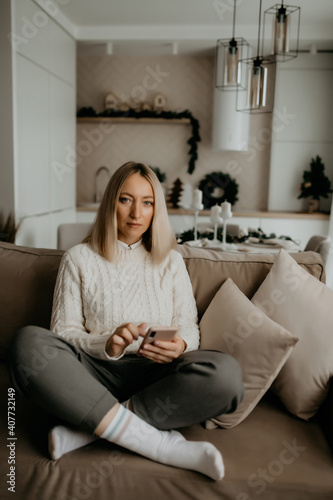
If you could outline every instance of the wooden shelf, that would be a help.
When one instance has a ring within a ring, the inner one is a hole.
[[[77,117],[77,123],[85,123],[92,122],[90,123],[103,122],[126,123],[145,123],[154,124],[158,123],[165,124],[189,124],[191,123],[189,118],[172,118],[172,119],[143,117],[141,118],[127,117]]]

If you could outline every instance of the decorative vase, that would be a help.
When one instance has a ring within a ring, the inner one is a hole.
[[[319,200],[317,199],[312,198],[309,200],[308,209],[309,213],[319,212]]]

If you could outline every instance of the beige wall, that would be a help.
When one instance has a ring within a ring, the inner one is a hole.
[[[93,201],[94,191],[94,175],[99,166],[106,165],[112,172],[123,163],[130,160],[145,162],[152,166],[159,166],[167,175],[167,185],[170,186],[177,177],[195,187],[206,174],[215,171],[228,172],[239,184],[239,200],[235,206],[234,210],[267,210],[272,115],[266,114],[251,116],[250,129],[250,148],[248,152],[212,152],[211,147],[211,137],[214,73],[214,60],[210,57],[143,57],[139,58],[107,56],[80,56],[77,65],[77,107],[92,106],[98,113],[104,109],[104,96],[111,91],[124,101],[136,94],[151,103],[156,93],[162,93],[167,97],[167,110],[178,111],[189,110],[200,123],[200,134],[202,140],[199,144],[198,158],[195,170],[192,175],[187,174],[189,144],[185,143],[190,136],[190,125],[158,125],[144,124],[138,125],[118,124],[111,130],[101,131],[96,124],[79,124],[77,130],[78,160],[77,177],[77,201]]]

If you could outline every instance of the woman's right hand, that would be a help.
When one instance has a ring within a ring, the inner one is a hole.
[[[147,327],[147,323],[142,323],[137,326],[132,323],[125,323],[118,327],[106,342],[106,353],[111,357],[115,357],[121,354],[128,345],[132,344],[133,341],[138,340],[139,336],[144,337]]]

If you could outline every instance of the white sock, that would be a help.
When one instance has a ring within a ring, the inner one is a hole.
[[[194,470],[202,473],[216,480],[222,479],[224,475],[224,466],[222,457],[219,451],[211,443],[205,442],[194,442],[188,441],[178,432],[173,430],[169,431],[162,431],[145,422],[132,412],[122,406],[120,407],[110,424],[100,437],[117,444],[153,460],[166,464],[182,468]]]
[[[52,459],[55,460],[59,458],[64,454],[86,445],[96,440],[97,438],[95,435],[84,432],[74,428],[58,425],[50,430],[48,435],[49,443],[49,452]]]

